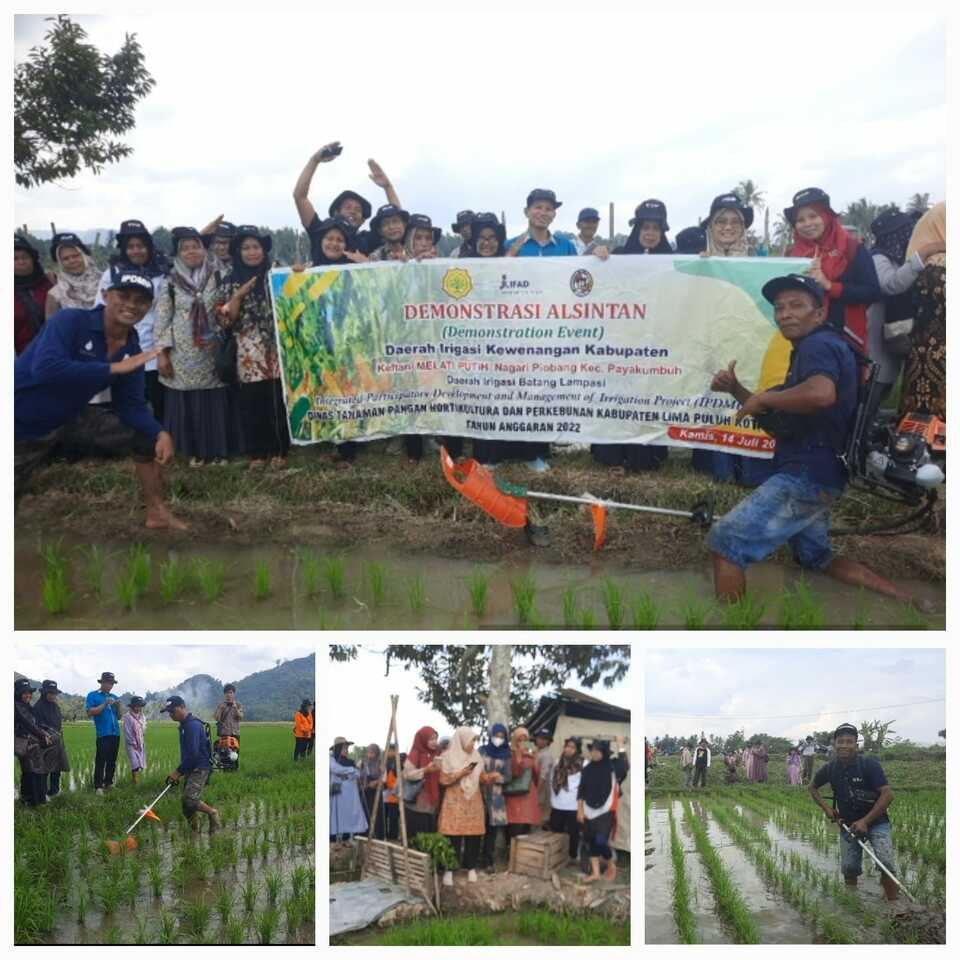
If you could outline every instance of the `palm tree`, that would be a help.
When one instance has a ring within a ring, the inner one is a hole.
[[[928,211],[931,205],[929,201],[930,193],[915,193],[910,199],[907,204],[907,213],[918,213],[922,214]]]
[[[793,229],[791,225],[784,215],[781,212],[777,217],[773,230],[773,248],[778,249],[781,256],[785,254],[786,250],[793,242]]]
[[[846,210],[841,215],[844,223],[855,228],[861,237],[866,238],[869,234],[871,224],[880,212],[880,208],[876,204],[872,203],[864,197],[850,203]]]
[[[733,191],[745,205],[755,207],[761,209],[765,207],[765,191],[760,190],[758,186],[750,179],[746,179],[738,184]]]

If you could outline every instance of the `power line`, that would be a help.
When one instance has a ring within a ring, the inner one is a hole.
[[[646,719],[709,720],[761,720],[784,719],[801,719],[805,718],[891,709],[934,703],[944,703],[944,697],[907,703],[866,707],[856,707],[830,711],[819,711],[811,713],[787,715],[744,716],[699,714],[693,715],[665,714],[647,714]]]

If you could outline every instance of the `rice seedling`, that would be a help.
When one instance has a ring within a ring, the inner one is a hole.
[[[149,944],[148,925],[147,917],[135,917],[136,927],[136,931],[134,939],[135,945],[145,945]]]
[[[806,582],[799,579],[794,585],[792,590],[788,587],[784,589],[782,596],[781,619],[781,625],[786,629],[822,629],[825,625],[825,613],[823,603],[815,597]]]
[[[238,945],[243,944],[245,935],[245,926],[243,920],[239,918],[232,918],[226,923],[223,937],[228,944],[233,945]]]
[[[718,911],[722,918],[733,928],[738,943],[760,943],[759,931],[737,887],[716,851],[711,844],[702,820],[696,816],[689,801],[685,801],[685,819],[693,835],[695,844],[707,873]]]
[[[282,885],[282,876],[278,870],[267,871],[264,877],[267,891],[268,899],[271,905],[275,904],[279,896]]]
[[[307,551],[302,554],[300,559],[304,588],[307,595],[311,597],[316,595],[319,591],[319,586],[322,573],[322,565],[319,556],[313,551]]]
[[[863,630],[867,628],[869,620],[865,591],[861,586],[858,595],[857,605],[852,623],[852,628],[856,630]]]
[[[257,850],[257,846],[255,838],[249,838],[244,841],[243,848],[243,856],[248,863],[252,862],[256,855]]]
[[[574,584],[569,584],[563,591],[562,599],[563,621],[565,628],[570,629],[577,626],[578,618],[578,602],[577,589]]]
[[[930,624],[914,604],[910,603],[903,604],[903,628],[910,630],[925,630],[929,629]]]
[[[369,582],[372,601],[375,606],[379,606],[383,604],[386,595],[387,575],[387,569],[380,563],[372,560],[367,567],[367,577]]]
[[[264,560],[258,560],[255,565],[254,580],[254,596],[256,600],[264,600],[271,594],[272,590],[271,580],[272,578],[270,566],[268,562]]]
[[[298,899],[304,893],[308,886],[309,882],[309,872],[307,868],[301,865],[294,868],[290,877],[292,895]]]
[[[141,543],[136,543],[130,549],[127,568],[128,575],[137,593],[138,597],[146,595],[149,590],[152,571],[151,555],[145,546]]]
[[[48,613],[55,614],[64,613],[71,598],[71,593],[69,587],[69,571],[68,560],[60,541],[55,544],[49,544],[40,548],[40,552],[45,564],[45,570],[42,586],[42,598],[44,606]]]
[[[186,932],[196,940],[202,940],[206,934],[212,917],[213,909],[204,899],[202,895],[186,903],[183,908],[183,915]]]
[[[190,576],[189,567],[181,563],[175,555],[170,555],[166,561],[161,562],[160,569],[160,595],[163,603],[170,604],[177,602],[188,586]]]
[[[681,602],[679,613],[684,629],[703,629],[714,608],[713,602],[698,601],[697,597],[690,595]]]
[[[679,836],[671,803],[668,809],[670,832],[671,857],[674,870],[673,903],[673,913],[681,943],[688,944],[700,942],[696,921],[690,906],[690,893],[684,861],[684,852]]]
[[[726,604],[723,609],[723,624],[726,629],[753,629],[757,628],[765,612],[766,606],[764,601],[748,591],[739,600]]]
[[[261,859],[265,861],[269,859],[271,851],[271,846],[269,838],[266,832],[265,832],[261,839],[259,848]]]
[[[161,908],[158,915],[158,922],[157,943],[164,945],[170,945],[176,943],[177,933],[177,920],[175,915],[171,912]]]
[[[248,875],[241,890],[241,894],[245,912],[250,913],[254,911],[258,894],[258,885],[252,876]]]
[[[581,611],[580,618],[580,627],[585,630],[594,629],[596,625],[596,619],[595,614],[592,608],[585,608]]]
[[[217,884],[214,906],[222,927],[228,926],[232,917],[234,904],[234,896],[231,890],[224,883]]]
[[[407,592],[408,600],[411,611],[415,614],[420,614],[424,610],[426,602],[425,583],[422,574],[418,574],[409,582]]]
[[[528,572],[516,579],[511,581],[511,585],[518,622],[525,626],[530,624],[534,614],[534,608],[537,589],[535,579],[532,573]]]
[[[346,592],[345,581],[345,566],[344,557],[336,555],[325,558],[323,566],[323,575],[332,596],[338,600],[343,598]]]
[[[648,593],[643,593],[634,597],[631,603],[631,620],[633,629],[653,630],[658,626],[660,618],[660,610],[655,600]]]
[[[134,610],[139,595],[136,584],[128,572],[122,572],[118,577],[116,586],[117,596],[123,609],[130,610]]]
[[[468,580],[468,590],[470,595],[472,610],[477,618],[482,618],[485,614],[490,577],[477,565],[472,572]]]
[[[223,561],[201,558],[195,561],[195,575],[204,596],[210,603],[216,600],[223,594],[225,570]]]
[[[105,945],[118,945],[120,942],[120,932],[116,924],[114,923],[107,928],[102,935],[102,943]]]
[[[255,927],[259,944],[269,944],[273,942],[279,926],[279,915],[277,910],[271,906],[265,910],[256,918]]]
[[[103,582],[105,566],[105,554],[99,545],[93,544],[81,550],[85,561],[84,573],[86,581],[94,596],[100,601],[103,596]]]
[[[89,905],[89,901],[85,890],[81,888],[78,895],[77,906],[77,922],[82,925],[85,924],[87,912]]]
[[[164,880],[164,875],[162,865],[158,863],[150,863],[148,867],[149,881],[151,892],[154,897],[161,897],[162,895]]]
[[[607,577],[603,583],[603,600],[610,629],[618,630],[624,625],[625,607],[622,586],[611,578]]]
[[[284,903],[285,923],[288,934],[288,937],[294,935],[296,930],[303,924],[303,904],[299,898],[291,895],[287,897]]]

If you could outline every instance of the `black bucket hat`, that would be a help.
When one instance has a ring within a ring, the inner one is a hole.
[[[491,212],[478,212],[474,217],[472,223],[472,229],[471,242],[475,249],[477,236],[482,229],[487,227],[492,228],[497,236],[501,246],[505,246],[506,242],[506,232],[505,228],[495,213]]]
[[[369,220],[372,212],[372,206],[370,202],[356,192],[349,190],[345,190],[338,195],[332,202],[329,207],[328,213],[331,218],[338,216],[338,209],[345,199],[353,199],[360,203],[362,211],[363,221]]]
[[[130,698],[129,705],[131,707],[137,706],[141,707],[145,706],[146,702],[142,697],[136,695]]]
[[[788,289],[797,289],[811,294],[819,305],[823,304],[825,290],[812,276],[792,273],[782,277],[778,277],[770,280],[762,288],[762,294],[772,305],[777,295]]]
[[[23,250],[29,253],[34,259],[39,260],[39,252],[25,236],[19,233],[14,233],[14,246],[15,250]]]
[[[272,237],[267,233],[262,232],[256,225],[245,224],[237,227],[235,233],[230,242],[230,256],[236,259],[240,257],[240,250],[243,240],[251,237],[259,242],[263,248],[265,257],[272,251]]]
[[[451,229],[454,234],[460,234],[463,227],[464,226],[472,223],[476,215],[474,211],[470,210],[464,210],[457,213],[455,222],[451,225]]]
[[[175,258],[178,254],[180,241],[187,239],[194,239],[200,241],[205,247],[209,241],[209,237],[204,237],[196,228],[185,226],[179,226],[171,229],[171,252]]]
[[[122,246],[121,241],[126,238],[137,236],[141,237],[152,243],[152,235],[143,222],[136,219],[132,219],[121,222],[120,229],[115,235],[115,240],[118,247]]]
[[[236,686],[231,683],[227,683],[223,688],[223,694],[231,691],[236,692]]]
[[[919,215],[915,213],[907,213],[899,211],[885,211],[875,218],[870,225],[870,233],[878,240],[882,237],[907,227],[912,228],[916,223]]]
[[[796,213],[800,207],[816,204],[821,204],[825,206],[837,217],[837,212],[832,208],[829,195],[820,188],[810,187],[797,192],[793,197],[791,206],[783,210],[784,216],[791,225],[795,225]]]
[[[101,683],[105,681],[117,682],[115,675],[111,672],[107,671],[103,671],[97,682]]]
[[[337,216],[328,218],[320,222],[316,229],[311,232],[312,236],[317,238],[317,242],[321,242],[324,235],[335,228],[344,234],[346,242],[346,249],[351,250],[356,250],[356,229],[349,221],[342,217]]]
[[[90,250],[77,234],[70,232],[59,232],[53,235],[49,249],[51,259],[57,264],[57,251],[60,246],[75,246],[82,250],[85,254],[90,255]]]
[[[556,209],[563,205],[561,201],[557,201],[555,191],[541,188],[536,188],[528,194],[526,201],[526,207],[528,208],[534,203],[540,201],[545,201],[550,202]]]
[[[55,680],[46,679],[42,681],[40,689],[43,694],[52,693],[61,693]]]
[[[645,220],[653,221],[659,223],[663,232],[669,231],[670,229],[667,219],[667,209],[664,203],[656,199],[649,199],[640,203],[635,209],[634,214],[634,218],[628,222],[631,227]]]
[[[676,252],[679,254],[698,254],[706,250],[707,244],[707,238],[705,229],[701,226],[693,226],[681,230],[676,236]]]
[[[438,243],[442,235],[441,228],[433,226],[431,218],[429,216],[421,214],[411,214],[407,224],[407,236],[411,230],[419,228],[428,229],[432,230],[434,246]]]
[[[25,678],[21,678],[16,680],[15,679],[14,689],[15,695],[19,696],[24,692],[28,692],[32,693],[36,691],[37,688],[33,687],[29,679]]]
[[[754,218],[754,212],[752,207],[745,205],[737,195],[733,193],[725,193],[714,198],[711,205],[708,217],[708,222],[712,220],[715,214],[722,209],[734,209],[740,212],[743,217],[745,229],[749,229],[753,222]]]
[[[227,238],[232,238],[235,234],[237,229],[236,225],[231,222],[225,220],[220,222],[216,230],[215,235],[216,237]]]
[[[383,221],[388,218],[394,216],[399,216],[403,222],[405,231],[411,214],[394,204],[385,204],[378,208],[374,217],[370,222],[369,227],[375,236],[382,238],[380,234],[380,227]],[[333,218],[336,219],[344,219],[342,218]],[[351,224],[351,229],[354,229]]]

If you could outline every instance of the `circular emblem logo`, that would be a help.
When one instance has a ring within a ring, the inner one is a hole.
[[[448,269],[444,276],[442,283],[442,289],[450,296],[458,300],[468,295],[471,291],[473,287],[471,278],[469,272],[464,268],[454,268]]]
[[[585,297],[592,291],[594,283],[593,277],[588,270],[580,269],[573,273],[570,282],[570,286],[573,293],[578,297]]]

